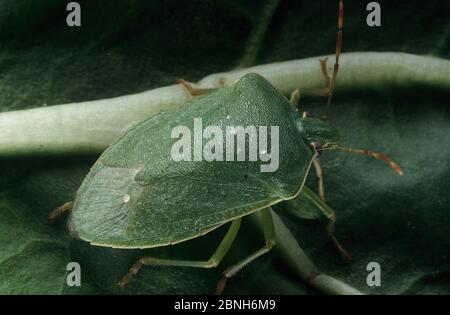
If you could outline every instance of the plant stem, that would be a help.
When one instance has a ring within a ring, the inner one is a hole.
[[[101,152],[129,128],[143,120],[162,111],[173,109],[193,98],[179,85],[171,85],[136,94],[107,99],[85,102],[51,106],[28,110],[0,113],[0,156],[24,154],[40,154]],[[365,88],[380,89],[387,87],[413,87],[417,84],[450,90],[450,61],[432,57],[390,52],[376,53],[349,53],[341,55],[339,77],[336,83],[336,91]],[[318,59],[322,56],[256,66],[207,76],[193,86],[204,88],[218,88],[242,77],[245,73],[256,72],[268,79],[278,90],[287,95],[300,86],[303,96],[325,86]]]
[[[277,238],[277,242],[274,249],[277,253],[277,257],[280,257],[291,269],[295,273],[304,281],[308,283],[320,291],[327,294],[344,295],[360,295],[364,293],[339,280],[321,272],[307,256],[299,245],[295,238],[289,230],[284,224],[279,216],[272,210],[272,215]],[[262,225],[258,213],[252,213],[249,217],[260,229],[262,234]]]

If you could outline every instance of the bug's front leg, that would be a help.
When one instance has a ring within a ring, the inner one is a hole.
[[[319,59],[321,70],[323,74],[325,82],[325,86],[324,88],[320,88],[312,91],[312,95],[319,96],[328,97],[328,96],[330,92],[331,78],[328,73],[327,66],[327,58],[323,59]],[[300,88],[296,88],[295,90],[291,92],[289,102],[290,100],[291,105],[298,111],[299,107],[299,102],[301,97],[301,93]]]
[[[331,83],[331,78],[328,73],[327,64],[328,57],[323,59],[319,59],[320,64],[322,73],[325,81],[325,87],[328,91],[329,94]]]
[[[320,199],[324,202],[325,202],[324,182],[322,168],[321,168],[319,160],[317,156],[316,155],[313,159],[313,165],[315,169],[316,174],[318,179],[318,187]]]
[[[348,261],[352,260],[351,256],[344,248],[334,234],[335,230],[336,216],[335,212],[318,196],[311,190],[304,185],[301,191],[301,195],[306,199],[311,206],[323,213],[328,220],[327,227],[326,229],[328,237],[338,250],[343,258],[344,260]]]
[[[329,96],[331,89],[331,81],[332,81],[330,76],[328,73],[327,62],[327,58],[324,59],[319,59],[320,65],[321,70],[324,78],[325,84],[326,85],[322,88],[318,88],[312,91],[311,94],[317,96],[325,97],[329,97]]]
[[[208,94],[218,89],[214,88],[198,88],[194,87],[191,83],[183,79],[179,79],[178,81],[177,79],[177,83],[181,84],[186,91],[192,96],[198,96]]]
[[[324,78],[325,83],[325,87],[323,88],[316,89],[309,93],[316,96],[328,97],[330,93],[331,89],[331,78],[329,74],[328,75],[327,62],[327,58],[323,59],[319,59],[320,65],[321,70]],[[289,100],[292,106],[298,111],[299,109],[299,103],[301,95],[300,88],[296,88],[291,94]]]

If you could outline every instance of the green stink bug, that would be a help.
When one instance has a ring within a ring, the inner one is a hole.
[[[229,250],[237,234],[242,217],[260,210],[264,231],[266,245],[236,264],[225,270],[216,290],[222,293],[227,280],[253,260],[270,251],[275,244],[276,237],[270,210],[270,205],[295,198],[302,193],[317,205],[323,202],[324,196],[318,154],[325,150],[335,149],[364,154],[387,161],[400,172],[399,168],[385,156],[371,151],[354,150],[337,146],[338,133],[328,122],[305,115],[301,118],[292,104],[297,99],[294,92],[291,102],[281,94],[264,78],[256,74],[247,74],[239,80],[207,95],[192,101],[176,110],[155,115],[134,127],[107,149],[94,165],[78,191],[69,220],[69,229],[73,235],[94,245],[118,248],[148,248],[170,245],[203,235],[231,221],[228,231],[208,261],[184,261],[142,257],[130,270],[120,282],[121,286],[127,284],[143,265],[163,265],[208,268],[217,266]],[[256,148],[254,158],[239,159],[239,145],[218,141],[220,132],[225,131],[225,138],[237,139],[236,130],[244,127],[243,148]],[[342,31],[343,7],[341,1],[340,6],[338,40],[334,73],[327,83],[329,107],[337,73]],[[190,141],[174,150],[174,146],[183,139],[174,140],[174,130],[194,130],[194,154],[188,149]],[[319,198],[303,185],[312,165],[319,176]],[[198,152],[196,139],[205,137],[206,129],[198,136],[196,123],[199,118],[204,126],[215,127],[209,130],[210,141]],[[330,219],[328,230],[331,238],[344,255],[348,256],[334,237],[334,213],[328,208],[320,207]],[[269,153],[277,152],[275,165],[267,165]],[[264,135],[274,141],[262,148]],[[52,217],[71,207],[67,205],[53,212]],[[259,133],[252,133],[245,128],[258,126]],[[207,159],[205,153],[208,143],[211,156]],[[220,154],[228,156],[231,148],[230,159],[220,159]],[[174,158],[174,151],[182,156]],[[262,166],[273,167],[268,170]]]

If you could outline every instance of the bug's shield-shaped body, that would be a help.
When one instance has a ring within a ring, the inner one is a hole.
[[[130,248],[141,248],[161,246],[186,240],[203,234],[229,221],[280,201],[292,198],[298,193],[310,168],[313,152],[305,142],[296,124],[298,114],[286,99],[261,76],[254,74],[248,74],[236,82],[204,97],[183,105],[180,109],[151,117],[130,130],[106,151],[95,164],[79,189],[69,224],[73,234],[95,245]],[[260,172],[261,161],[174,161],[171,155],[171,149],[176,139],[171,138],[171,130],[178,125],[193,129],[194,118],[202,118],[204,126],[218,126],[225,130],[226,126],[279,126],[279,166],[275,172]]]

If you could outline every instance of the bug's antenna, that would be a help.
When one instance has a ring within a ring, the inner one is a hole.
[[[342,32],[343,26],[344,8],[343,1],[341,0],[339,2],[339,7],[338,28],[336,44],[335,61],[333,72],[329,89],[328,97],[327,101],[325,114],[324,118],[327,119],[329,116],[329,111],[331,103],[331,101],[334,90],[336,79],[339,67],[339,59],[341,51],[342,45]]]
[[[335,145],[330,145],[330,146],[323,148],[325,149],[338,150],[354,154],[357,154],[366,155],[372,158],[388,163],[391,168],[398,174],[401,176],[404,174],[402,170],[398,165],[397,163],[396,163],[386,155],[381,153],[369,150],[351,149],[352,148],[343,147]]]

